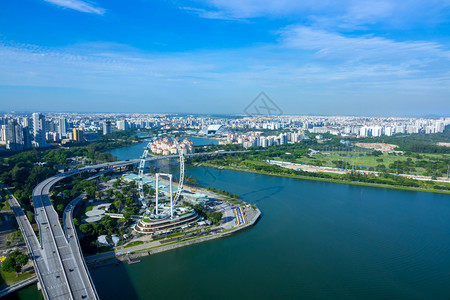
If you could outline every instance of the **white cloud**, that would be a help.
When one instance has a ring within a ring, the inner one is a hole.
[[[276,1],[270,0],[204,0],[203,2],[206,6],[200,9],[204,11],[211,11],[220,14],[221,18],[224,16],[237,19],[248,18],[252,18],[271,15],[282,15],[295,13],[301,11],[309,11],[319,9],[324,9],[329,5],[330,8],[333,2],[328,0],[321,1],[307,0],[300,1],[296,0],[280,0]],[[211,17],[210,16],[203,14],[201,16]]]
[[[81,12],[89,13],[93,14],[102,15],[105,13],[105,9],[95,6],[95,4],[86,1],[78,0],[43,0],[46,2],[54,4],[60,7],[71,9]]]
[[[201,17],[202,18],[209,19],[230,20],[239,20],[239,18],[233,17],[224,13],[220,11],[216,11],[208,10],[200,8],[186,7],[178,7],[181,9],[195,14]]]
[[[93,44],[85,44],[75,48],[57,49],[48,48],[25,44],[12,44],[2,43],[0,47],[0,78],[4,85],[18,85],[96,89],[103,90],[127,85],[141,88],[150,83],[176,81],[188,81],[194,78],[205,76],[213,66],[203,63],[192,57],[186,57],[182,54],[170,56],[160,55],[143,55],[120,45],[109,44],[110,50],[106,49],[104,44],[97,45]]]
[[[415,41],[399,42],[383,38],[367,36],[361,37],[352,37],[326,31],[297,26],[285,28],[281,33],[278,44],[231,50],[210,50],[164,54],[147,54],[127,46],[109,43],[82,44],[66,48],[48,48],[25,44],[0,43],[0,80],[3,86],[72,89],[79,89],[89,94],[92,100],[96,97],[121,97],[143,99],[159,97],[170,102],[174,99],[187,99],[183,103],[194,102],[203,107],[202,99],[220,99],[236,107],[229,112],[239,111],[241,105],[262,89],[272,95],[284,95],[286,102],[277,96],[280,106],[292,104],[296,97],[309,97],[318,101],[330,101],[345,97],[351,107],[358,107],[367,102],[388,98],[393,102],[398,95],[398,102],[414,98],[419,108],[423,99],[429,99],[430,106],[450,94],[450,52],[437,43]]]
[[[284,47],[301,49],[314,51],[316,57],[325,60],[335,60],[339,62],[345,62],[350,61],[364,63],[387,63],[395,65],[413,61],[417,64],[424,61],[443,60],[448,63],[450,59],[450,51],[446,50],[439,44],[433,42],[419,41],[402,41],[400,42],[380,37],[366,36],[346,36],[342,34],[335,33],[303,26],[290,26],[281,31],[281,43]]]
[[[282,32],[279,45],[241,49],[230,51],[211,50],[186,53],[158,54],[147,55],[126,46],[113,44],[83,44],[73,48],[57,49],[44,48],[31,45],[0,44],[0,80],[7,85],[19,85],[72,87],[92,89],[113,89],[119,86],[132,86],[138,89],[145,89],[148,84],[159,86],[177,83],[181,85],[197,84],[218,87],[224,85],[284,87],[285,88],[315,86],[327,83],[341,84],[346,87],[353,84],[373,86],[374,81],[380,86],[402,81],[404,87],[407,80],[422,81],[428,86],[449,78],[450,53],[437,44],[426,42],[397,42],[381,38],[369,37],[350,38],[338,34],[301,27],[289,27]]]
[[[411,26],[420,27],[420,24],[433,24],[447,22],[448,18],[449,0],[410,0],[406,1],[388,0],[343,0],[337,1],[325,0],[321,1],[313,0],[226,0],[199,0],[190,5],[188,10],[204,18],[231,19],[246,19],[264,17],[270,17],[283,18],[287,16],[324,28],[363,29],[367,26],[381,23],[399,28]]]

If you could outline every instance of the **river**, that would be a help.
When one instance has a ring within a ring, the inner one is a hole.
[[[104,267],[90,271],[101,299],[311,299],[450,299],[450,199],[448,195],[374,188],[279,177],[201,167],[187,168],[186,173],[198,179],[201,184],[226,190],[239,196],[244,200],[258,205],[263,214],[260,220],[254,228],[230,237],[199,244],[144,258],[139,264]],[[31,287],[17,294],[24,299],[36,294],[36,287]]]

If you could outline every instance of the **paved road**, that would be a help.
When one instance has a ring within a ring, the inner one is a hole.
[[[63,214],[63,222],[62,222],[65,234],[66,239],[68,242],[75,259],[78,266],[84,266],[80,270],[84,282],[89,281],[92,287],[93,291],[98,298],[92,279],[88,271],[81,249],[75,226],[73,222],[73,212],[77,204],[85,197],[85,193],[82,194],[70,202],[66,208]]]
[[[41,277],[46,278],[46,282],[51,282],[50,286],[46,286],[48,290],[48,295],[50,299],[98,299],[95,289],[87,274],[87,270],[78,251],[74,251],[66,238],[59,222],[59,218],[57,213],[53,207],[49,197],[49,190],[55,183],[66,177],[63,176],[54,176],[40,183],[33,191],[33,201],[35,212],[36,224],[38,222],[42,248],[42,254],[46,263],[46,268],[41,269]]]
[[[15,214],[34,263],[36,273],[39,279],[45,299],[99,299],[89,274],[81,252],[73,225],[70,220],[73,208],[69,207],[65,212],[64,225],[67,232],[65,234],[59,222],[59,218],[49,198],[49,192],[52,186],[66,178],[84,172],[102,168],[110,169],[139,163],[139,159],[130,160],[99,164],[68,171],[49,178],[38,184],[33,191],[33,204],[35,212],[35,219],[39,228],[40,244],[29,222],[19,204],[11,195],[11,207]],[[185,155],[189,157],[207,155],[218,155],[247,152],[248,151],[232,151],[226,152],[200,153]],[[164,159],[177,158],[178,155],[148,157],[148,161]],[[75,202],[80,200],[74,199],[71,206],[75,207]]]
[[[24,239],[31,257],[37,275],[41,284],[43,294],[45,299],[49,299],[47,287],[52,286],[52,281],[47,277],[41,276],[42,273],[47,269],[45,260],[42,256],[40,245],[29,221],[19,204],[15,197],[7,190],[6,191],[9,196],[9,202],[12,209],[16,217],[17,222],[23,234]]]
[[[112,258],[122,255],[126,254],[128,252],[133,252],[156,246],[161,245],[161,241],[154,241],[152,242],[148,242],[140,245],[134,246],[120,250],[116,251],[110,251],[86,257],[86,261],[90,262],[94,262]]]

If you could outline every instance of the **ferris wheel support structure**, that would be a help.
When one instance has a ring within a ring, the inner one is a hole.
[[[151,147],[153,140],[151,140],[146,146],[142,155],[140,158],[138,169],[138,185],[139,199],[144,206],[145,204],[145,196],[143,187],[144,185],[143,181],[144,175],[145,165],[149,150]],[[184,180],[184,155],[181,148],[180,143],[174,139],[177,149],[179,156],[179,177],[178,188],[176,192],[175,197],[173,197],[173,205],[176,205],[181,194],[183,188]]]
[[[146,159],[148,155],[149,148],[151,147],[152,141],[152,139],[146,146],[142,155],[140,158],[138,169],[138,185],[139,199],[144,206],[145,202],[145,196],[143,188],[143,178],[146,160]]]

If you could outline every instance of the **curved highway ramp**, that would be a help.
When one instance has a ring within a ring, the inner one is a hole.
[[[49,178],[38,184],[33,191],[33,203],[35,214],[35,219],[39,229],[40,240],[38,240],[28,219],[16,199],[11,194],[10,203],[24,237],[29,252],[45,299],[99,299],[98,295],[84,260],[71,218],[73,208],[80,199],[74,199],[64,213],[63,223],[65,227],[65,232],[60,223],[58,215],[49,199],[49,192],[53,185],[65,178],[84,172],[97,169],[111,169],[138,163],[139,159],[105,163],[89,166],[59,174]],[[198,153],[185,156],[219,155],[238,153],[247,151],[218,152]],[[162,159],[177,158],[177,155],[150,157],[145,160],[149,161]]]

